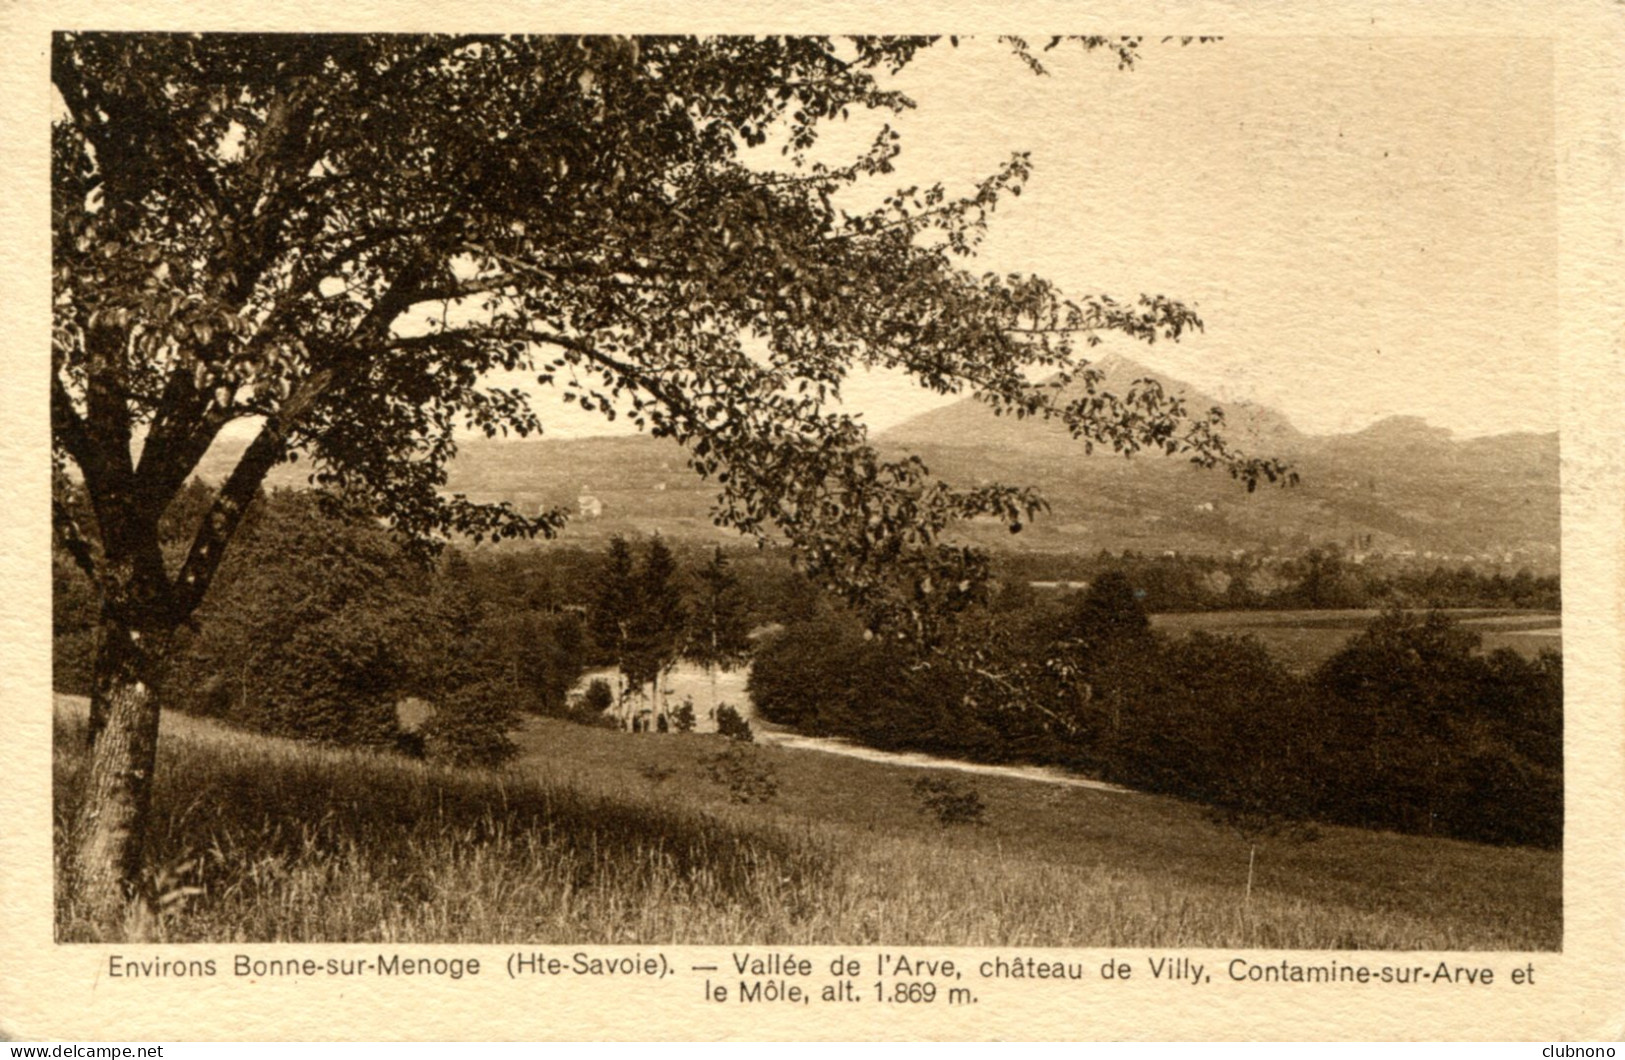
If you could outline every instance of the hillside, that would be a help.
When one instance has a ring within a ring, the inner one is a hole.
[[[1289,460],[1302,479],[1295,489],[1262,488],[1252,495],[1226,477],[1155,455],[1127,459],[1100,451],[1088,456],[1060,425],[998,417],[972,398],[912,418],[876,436],[882,451],[918,453],[936,473],[959,485],[999,481],[1040,486],[1053,510],[1015,538],[996,525],[966,527],[965,536],[993,547],[1040,551],[1136,550],[1220,554],[1237,550],[1298,549],[1335,541],[1347,550],[1446,562],[1496,563],[1555,572],[1559,554],[1559,463],[1557,434],[1509,434],[1461,440],[1414,417],[1393,417],[1351,434],[1318,436],[1301,432],[1276,410],[1246,402],[1227,405],[1227,436],[1237,450]],[[507,500],[528,512],[559,505],[579,514],[582,496],[598,499],[566,529],[566,539],[597,540],[614,533],[660,532],[675,538],[724,541],[733,535],[712,525],[709,510],[716,491],[688,469],[682,450],[668,441],[634,436],[562,440],[465,441],[451,471],[450,489],[478,500]],[[1156,374],[1125,358],[1107,358],[1105,389],[1120,393],[1135,379]],[[205,480],[219,481],[241,449],[221,445],[200,470]],[[1197,412],[1217,403],[1181,381],[1160,378],[1165,388]],[[272,485],[300,485],[306,480],[303,464],[276,469]]]
[[[546,438],[463,441],[450,470],[448,490],[482,502],[507,501],[528,515],[559,506],[573,513],[563,535],[564,540],[600,541],[613,534],[644,534],[657,531],[677,539],[728,542],[738,537],[713,525],[709,511],[717,490],[688,469],[684,451],[673,442],[637,435],[563,440]],[[199,475],[208,482],[220,483],[244,448],[241,444],[219,444],[200,465]],[[304,462],[276,467],[268,478],[270,488],[306,486],[310,469]],[[597,498],[598,515],[583,514],[582,497]]]
[[[971,397],[917,416],[882,432],[880,438],[887,444],[913,449],[968,446],[1020,450],[1069,463],[1086,458],[1081,447],[1059,423],[1044,423],[994,416],[989,408]],[[1249,452],[1271,452],[1285,448],[1301,448],[1305,438],[1284,415],[1265,406],[1247,402],[1226,403],[1226,437],[1234,447]],[[1129,358],[1114,354],[1100,359],[1094,366],[1105,375],[1096,390],[1123,396],[1138,379],[1155,379],[1168,394],[1185,402],[1189,411],[1199,414],[1220,403],[1183,382],[1154,372]],[[1084,385],[1076,382],[1062,393],[1062,401],[1085,396]]]
[[[1555,570],[1559,545],[1559,463],[1557,434],[1511,434],[1461,440],[1414,417],[1391,417],[1352,434],[1319,436],[1302,433],[1275,409],[1236,402],[1226,406],[1226,436],[1237,450],[1288,460],[1301,477],[1298,487],[1247,493],[1225,477],[1198,470],[1183,461],[1152,456],[1127,459],[1105,452],[1087,456],[1062,426],[996,417],[984,404],[968,399],[904,422],[879,436],[881,447],[919,454],[937,473],[961,482],[1032,482],[1041,486],[1054,507],[1049,518],[1035,522],[1018,547],[1200,552],[1302,547],[1335,541],[1352,551],[1448,560],[1508,563]],[[1153,377],[1196,412],[1219,404],[1185,383],[1158,376],[1124,357],[1103,361],[1107,374],[1101,389],[1121,394],[1135,378]],[[992,527],[972,535],[992,543]]]
[[[184,942],[741,945],[1167,946],[1424,950],[1552,950],[1563,940],[1560,854],[1327,826],[1312,844],[1272,840],[1259,849],[1250,900],[1242,903],[1249,863],[1247,842],[1191,804],[1160,797],[981,775],[971,782],[986,808],[980,827],[946,827],[924,813],[913,783],[938,771],[775,747],[736,746],[735,754],[776,781],[772,798],[742,804],[711,767],[728,745],[713,735],[641,736],[532,717],[517,734],[522,756],[505,772],[449,769],[390,755],[334,750],[233,730],[203,719],[167,713],[154,803],[153,858],[178,890],[147,941]],[[55,811],[63,815],[85,780],[84,699],[56,698]],[[94,939],[65,901],[56,907],[59,941]]]

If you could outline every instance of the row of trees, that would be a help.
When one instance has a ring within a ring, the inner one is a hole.
[[[661,691],[663,678],[680,659],[692,662],[712,673],[730,670],[743,662],[750,648],[746,599],[721,547],[715,548],[708,562],[692,575],[693,586],[686,594],[680,584],[677,560],[658,534],[648,541],[641,564],[635,560],[631,546],[624,537],[613,537],[594,585],[588,625],[599,651],[608,656],[624,679],[622,701],[647,688],[653,711],[663,719],[669,710]]]
[[[1309,549],[1300,555],[1269,559],[1250,554],[1232,558],[1188,554],[1170,555],[1102,551],[1093,555],[1007,554],[995,564],[1000,578],[1011,583],[1027,581],[1090,581],[1114,569],[1130,577],[1151,612],[1259,609],[1358,609],[1400,606],[1415,608],[1490,608],[1558,610],[1562,607],[1558,575],[1536,575],[1524,568],[1512,574],[1469,567],[1427,566],[1384,560],[1355,563],[1336,545]]]
[[[589,665],[614,665],[624,677],[624,694],[650,688],[656,710],[670,707],[658,699],[659,678],[681,659],[715,672],[739,665],[749,650],[750,625],[762,616],[722,549],[688,569],[658,535],[645,542],[641,562],[626,539],[616,538],[604,554],[567,551],[469,557],[453,548],[432,562],[412,553],[374,519],[324,493],[279,490],[255,503],[208,600],[173,650],[161,687],[169,706],[268,734],[346,746],[406,746],[457,763],[495,763],[513,752],[508,733],[521,713],[564,715],[571,709],[569,694]],[[58,690],[83,694],[91,689],[96,610],[91,584],[60,549],[54,554],[55,683]],[[203,518],[215,491],[194,481],[165,541],[185,539],[185,518]],[[401,724],[401,706],[415,700],[427,718],[420,731]],[[770,586],[791,578],[781,567]]]
[[[250,506],[244,532],[226,557],[208,601],[173,645],[158,686],[171,707],[274,735],[347,746],[388,747],[405,743],[437,759],[460,763],[495,763],[513,752],[508,733],[521,711],[558,713],[580,672],[587,641],[578,615],[523,606],[455,549],[430,562],[408,550],[373,518],[323,493],[279,490]],[[56,687],[81,694],[92,688],[95,605],[87,579],[64,557],[56,557]],[[419,701],[427,717],[419,731],[403,732],[398,709],[408,700]],[[194,515],[206,511],[214,490],[197,482],[187,488]]]
[[[628,692],[652,687],[678,659],[726,670],[751,652],[750,628],[774,620],[788,624],[758,653],[750,689],[763,716],[811,732],[847,735],[874,745],[980,758],[1055,762],[1142,787],[1247,810],[1498,841],[1556,844],[1561,834],[1562,659],[1479,652],[1478,638],[1441,615],[1388,611],[1310,676],[1290,675],[1256,641],[1198,635],[1174,640],[1151,632],[1143,590],[1122,572],[1107,572],[1065,603],[1035,600],[1022,582],[1007,586],[951,626],[951,651],[933,653],[910,641],[873,635],[854,615],[777,565],[730,559],[719,549],[685,563],[657,536],[640,546],[616,538],[603,555],[565,550],[467,557],[453,549],[428,566],[371,518],[320,493],[282,491],[254,504],[206,606],[175,648],[161,688],[171,705],[259,731],[342,745],[385,746],[401,743],[400,703],[416,698],[430,713],[417,738],[424,753],[454,762],[495,762],[513,750],[507,734],[521,711],[564,714],[568,693],[588,665],[615,665]],[[61,552],[54,558],[57,687],[82,692],[89,687],[97,611],[88,582]],[[193,482],[164,532],[170,548],[187,537],[187,520],[205,517],[213,490]]]
[[[861,624],[835,606],[811,622],[791,626],[756,653],[750,687],[758,712],[770,720],[894,749],[914,749],[991,761],[1034,761],[1060,764],[1119,782],[1245,812],[1498,842],[1559,846],[1562,838],[1562,661],[1554,651],[1530,660],[1508,650],[1482,653],[1478,637],[1437,612],[1386,611],[1313,673],[1299,677],[1280,665],[1257,640],[1196,634],[1174,639],[1152,632],[1139,595],[1127,577],[1107,574],[1058,614],[993,611],[969,618],[957,635],[978,646],[934,656],[889,639],[865,637]]]

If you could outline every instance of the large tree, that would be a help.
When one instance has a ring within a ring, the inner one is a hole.
[[[630,626],[630,651],[622,666],[633,686],[650,688],[649,703],[656,717],[663,717],[666,709],[661,685],[678,658],[686,612],[677,580],[678,568],[675,557],[658,534],[649,539],[636,577]]]
[[[831,404],[854,365],[899,368],[939,392],[971,389],[1004,413],[1061,417],[1085,443],[1180,452],[1249,480],[1279,469],[1226,451],[1210,414],[1190,416],[1153,386],[1063,400],[1057,382],[1091,380],[1075,351],[1103,331],[1171,338],[1199,323],[1187,308],[1164,298],[1066,297],[1038,277],[976,275],[963,268],[992,209],[1029,174],[1023,154],[959,197],[939,187],[898,190],[873,209],[843,211],[838,196],[855,183],[884,179],[900,146],[888,128],[862,156],[831,166],[810,157],[821,125],[860,111],[898,112],[913,105],[888,79],[933,41],[923,39],[269,36],[66,33],[54,40],[52,439],[61,481],[82,480],[93,516],[54,504],[58,540],[95,581],[100,601],[88,791],[71,835],[70,875],[87,912],[111,923],[139,871],[160,713],[153,689],[171,634],[197,610],[249,503],[274,465],[301,457],[318,483],[362,498],[412,541],[550,533],[563,517],[471,503],[441,491],[458,424],[493,434],[541,429],[523,393],[484,384],[489,372],[521,368],[573,401],[686,444],[693,467],[719,484],[718,521],[750,533],[783,533],[816,576],[870,603],[870,618],[929,629],[921,615],[974,594],[980,560],[939,540],[952,521],[987,514],[1017,526],[1043,503],[1031,490],[1001,485],[951,490],[915,460],[884,461],[867,443],[863,427]],[[256,433],[181,557],[166,563],[157,528],[165,511],[223,428],[247,422]],[[1132,63],[1138,40],[1091,38],[1075,43]],[[762,145],[783,147],[771,166],[755,160]]]
[[[738,581],[720,546],[716,546],[708,563],[694,574],[695,588],[689,609],[689,622],[683,650],[684,657],[705,669],[710,679],[712,707],[717,705],[717,670],[730,671],[747,658],[750,645],[744,602]]]
[[[632,668],[633,627],[639,597],[634,556],[626,537],[616,535],[610,538],[607,550],[594,577],[588,615],[588,627],[596,647],[614,663],[621,683],[617,706],[624,708],[630,690],[626,676]]]

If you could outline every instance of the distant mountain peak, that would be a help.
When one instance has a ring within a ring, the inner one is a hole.
[[[1413,443],[1450,444],[1454,439],[1453,433],[1449,428],[1432,426],[1422,416],[1405,414],[1388,416],[1375,422],[1363,429],[1348,436],[1352,439],[1390,443]]]
[[[1109,352],[1089,363],[1088,367],[1107,375],[1126,374],[1131,373],[1138,376],[1149,374],[1148,368],[1118,352]]]
[[[1225,412],[1224,435],[1240,449],[1251,454],[1278,455],[1279,447],[1295,447],[1303,437],[1284,415],[1263,404],[1246,401],[1219,401],[1189,385],[1114,351],[1089,363],[1088,368],[1100,375],[1094,391],[1123,397],[1137,381],[1149,379],[1159,384],[1166,395],[1183,401],[1188,416],[1204,417],[1210,408],[1219,407]],[[1082,448],[1058,423],[1044,424],[996,418],[991,409],[973,396],[928,412],[890,427],[877,437],[885,443],[906,446],[935,444],[997,446],[1027,449],[1038,447],[1057,449],[1057,453],[1075,457]],[[1084,397],[1089,391],[1082,379],[1077,378],[1053,399],[1059,404]]]

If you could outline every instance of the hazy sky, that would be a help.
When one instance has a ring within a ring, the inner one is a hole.
[[[895,185],[943,180],[964,189],[1019,150],[1031,151],[1036,172],[1023,195],[1002,205],[975,269],[1042,273],[1074,293],[1164,293],[1197,306],[1208,330],[1177,345],[1116,342],[1106,345],[1223,399],[1263,401],[1311,433],[1356,430],[1383,416],[1413,413],[1462,434],[1557,429],[1557,302],[1552,57],[1544,42],[1515,39],[1229,39],[1206,46],[1148,43],[1135,70],[1121,72],[1104,54],[1049,53],[1050,76],[1034,77],[993,40],[932,50],[898,79],[920,107],[894,120],[905,147]],[[858,379],[847,398],[878,429],[934,404],[904,380]],[[599,433],[607,426],[542,395],[539,405],[551,434]],[[874,126],[858,121],[829,135],[830,144],[865,145]]]

